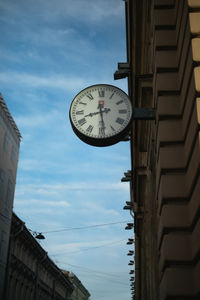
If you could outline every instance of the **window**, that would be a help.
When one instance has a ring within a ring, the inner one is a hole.
[[[7,133],[5,133],[4,138],[3,148],[5,152],[6,151],[7,153],[9,146],[9,142]]]
[[[4,187],[5,174],[4,170],[0,168],[0,200],[2,200],[3,199]]]
[[[12,163],[15,163],[16,159],[16,151],[14,146],[12,146],[11,155],[11,159]]]
[[[8,180],[7,191],[6,195],[5,204],[5,211],[6,215],[8,215],[11,209],[12,199],[13,201],[12,197],[13,191],[13,184],[11,180],[9,178]]]
[[[1,231],[0,242],[0,261],[4,261],[5,253],[6,237],[6,233],[5,231]]]

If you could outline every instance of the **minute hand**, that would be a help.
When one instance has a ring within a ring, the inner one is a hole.
[[[103,112],[102,107],[103,106],[99,105],[100,113],[101,122],[101,126],[102,126],[100,130],[101,130],[101,134],[105,135],[105,126],[103,118]],[[105,112],[105,109],[104,110]]]
[[[87,115],[84,116],[86,117],[90,116],[91,117],[98,114],[104,113],[108,113],[110,110],[110,108],[105,108],[105,109],[97,112],[91,113]]]

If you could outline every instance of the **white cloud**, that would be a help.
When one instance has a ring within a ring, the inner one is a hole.
[[[76,0],[71,2],[69,7],[69,0],[67,3],[65,0],[65,7],[68,15],[70,15],[78,19],[78,18],[84,20],[88,22],[90,21],[95,23],[105,21],[105,19],[110,18],[116,17],[120,17],[121,15],[121,6],[124,4],[118,5],[114,5],[116,4],[116,0],[111,0],[107,1],[103,0],[96,1],[90,0]]]
[[[28,195],[32,194],[39,195],[47,195],[45,196],[51,195],[55,195],[59,193],[65,193],[68,191],[114,191],[118,190],[129,191],[129,185],[127,184],[123,184],[119,182],[109,183],[111,182],[101,181],[102,182],[97,181],[91,182],[85,181],[81,181],[79,182],[71,182],[51,184],[40,183],[28,184],[22,185],[24,184],[19,184],[17,189],[16,192],[16,197],[19,197],[23,195]]]
[[[37,88],[41,87],[62,89],[68,91],[72,91],[76,88],[78,90],[80,86],[84,85],[84,81],[82,78],[78,77],[68,77],[65,75],[57,75],[59,74],[48,76],[32,75],[28,73],[23,73],[11,71],[12,72],[5,72],[0,74],[0,80],[2,84],[20,86],[22,85],[28,87]]]
[[[42,205],[43,206],[50,207],[48,206],[55,207],[68,207],[71,205],[66,201],[56,201],[58,200],[52,201],[42,200],[42,201],[38,199],[31,199],[21,200],[22,199],[18,200],[18,205],[22,206],[29,205],[27,206],[34,205],[40,205],[40,209]]]
[[[40,107],[38,107],[37,110],[26,115],[19,115],[15,117],[15,120],[18,125],[22,128],[22,127],[27,130],[26,131],[30,130],[30,127],[33,127],[35,130],[36,126],[39,132],[41,129],[42,128],[49,127],[51,122],[51,124],[55,124],[55,121],[59,121],[59,124],[61,120],[63,121],[65,115],[67,115],[63,113],[63,111],[49,109],[48,111],[43,111],[41,114]],[[36,106],[35,109],[37,106],[37,104],[34,105]]]
[[[35,19],[42,19],[48,23],[57,21],[57,19],[66,20],[70,17],[75,21],[76,20],[87,23],[100,23],[113,18],[121,17],[121,10],[124,4],[119,1],[116,6],[116,0],[108,0],[110,1],[102,0],[95,1],[91,0],[72,0],[74,1],[64,0],[50,1],[46,0],[30,1],[20,0],[17,4],[15,1],[9,1],[1,3],[1,8],[4,13],[0,18],[7,22],[7,20],[4,16],[5,13],[13,15],[15,17],[14,20],[10,20],[14,23],[16,18],[24,16],[24,21],[28,22],[28,16],[31,15]],[[25,13],[27,13],[27,18],[25,14]]]
[[[31,44],[37,45],[39,46],[44,45],[48,47],[52,47],[52,46],[56,47],[60,47],[67,44],[67,41],[73,39],[75,34],[77,34],[75,30],[71,28],[53,28],[43,27],[38,31],[34,32],[33,30],[30,37],[30,32],[27,28],[23,33],[23,39],[25,38],[29,40],[30,40]],[[32,56],[36,54],[35,50],[33,49],[34,50],[30,50],[29,55]]]
[[[115,209],[107,208],[101,204],[93,201],[86,201],[88,200],[84,201],[84,206],[81,210],[83,214],[84,212],[88,214],[91,212],[94,214],[107,215],[112,216],[116,216],[116,219],[120,217],[120,212]]]
[[[110,160],[110,165],[102,164],[103,159],[100,156],[96,162],[95,158],[90,162],[80,162],[76,163],[74,159],[70,158],[72,149],[64,143],[60,143],[56,142],[56,146],[51,144],[45,139],[44,143],[46,143],[46,149],[45,154],[41,154],[40,157],[34,158],[21,158],[18,167],[20,172],[27,176],[28,176],[27,171],[30,177],[30,172],[37,172],[38,175],[53,171],[54,174],[74,177],[78,175],[79,178],[87,176],[93,177],[91,179],[95,186],[97,186],[97,189],[101,188],[101,185],[107,189],[108,183],[101,180],[97,182],[94,178],[102,177],[105,173],[110,177],[109,182],[114,185],[109,187],[111,189],[119,189],[125,191],[129,189],[129,183],[121,183],[120,180],[123,175],[122,170],[123,166],[123,162],[129,162],[128,158],[120,161],[120,165],[117,165],[118,162],[117,157]],[[31,153],[29,150],[29,157],[32,157],[36,152],[35,146],[32,146]],[[45,149],[40,142],[40,149]],[[62,157],[63,153],[67,153],[65,158]],[[71,189],[76,189],[72,183]],[[85,188],[83,189],[86,190],[88,185],[84,184]],[[56,156],[54,155],[55,151],[58,152]],[[69,163],[73,160],[74,162],[71,164]],[[47,157],[47,149],[49,154]],[[18,182],[20,184],[24,182]]]
[[[93,249],[96,247],[110,247],[115,246],[120,244],[124,245],[122,244],[125,242],[125,238],[124,240],[114,239],[108,240],[102,240],[100,241],[92,240],[88,242],[83,242],[69,243],[65,243],[53,245],[49,248],[49,251],[50,255],[57,255],[73,253],[74,252],[89,249]]]

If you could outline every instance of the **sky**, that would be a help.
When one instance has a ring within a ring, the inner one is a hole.
[[[126,61],[125,19],[124,0],[0,0],[0,91],[22,135],[18,167],[14,204],[14,211],[26,224],[31,233],[42,232],[45,237],[40,243],[53,261],[61,268],[75,273],[90,293],[92,300],[126,300],[131,298],[129,279],[130,266],[128,266],[130,258],[127,254],[131,247],[126,245],[128,238],[133,238],[133,231],[125,230],[126,222],[133,222],[129,212],[123,209],[126,201],[130,201],[129,183],[121,183],[122,174],[130,169],[130,142],[121,142],[113,146],[100,148],[87,145],[78,139],[73,132],[69,120],[69,109],[71,102],[78,92],[91,85],[99,83],[113,84],[127,92],[127,79],[113,81],[113,74],[117,68],[117,63]]]

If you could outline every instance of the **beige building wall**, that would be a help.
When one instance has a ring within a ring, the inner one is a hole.
[[[155,121],[133,121],[131,140],[132,177],[131,190],[131,200],[134,204],[135,242],[135,294],[132,299],[143,300],[200,299],[200,286],[199,282],[200,270],[200,177],[200,57],[200,0],[136,0],[126,0],[127,37],[127,50],[128,62],[130,67],[128,76],[129,92],[134,107],[146,107],[155,109]]]
[[[3,291],[4,279],[6,268],[7,256],[9,240],[11,221],[13,204],[15,187],[17,169],[19,150],[21,136],[19,131],[11,115],[1,94],[0,95],[0,275],[0,299],[3,299]]]
[[[156,149],[156,195],[158,222],[158,241],[159,267],[159,299],[167,299],[186,296],[191,299],[200,297],[200,287],[198,280],[200,273],[200,263],[199,259],[200,247],[200,217],[199,213],[200,203],[200,153],[199,114],[200,110],[198,93],[200,76],[198,67],[199,43],[198,35],[200,31],[200,1],[175,1],[172,9],[165,9],[165,21],[161,16],[160,7],[155,7],[155,24],[156,28],[155,35],[155,77],[154,93],[158,119],[156,131],[157,136]],[[163,29],[163,25],[168,26],[171,19],[173,30]],[[166,48],[170,43],[170,49]]]

